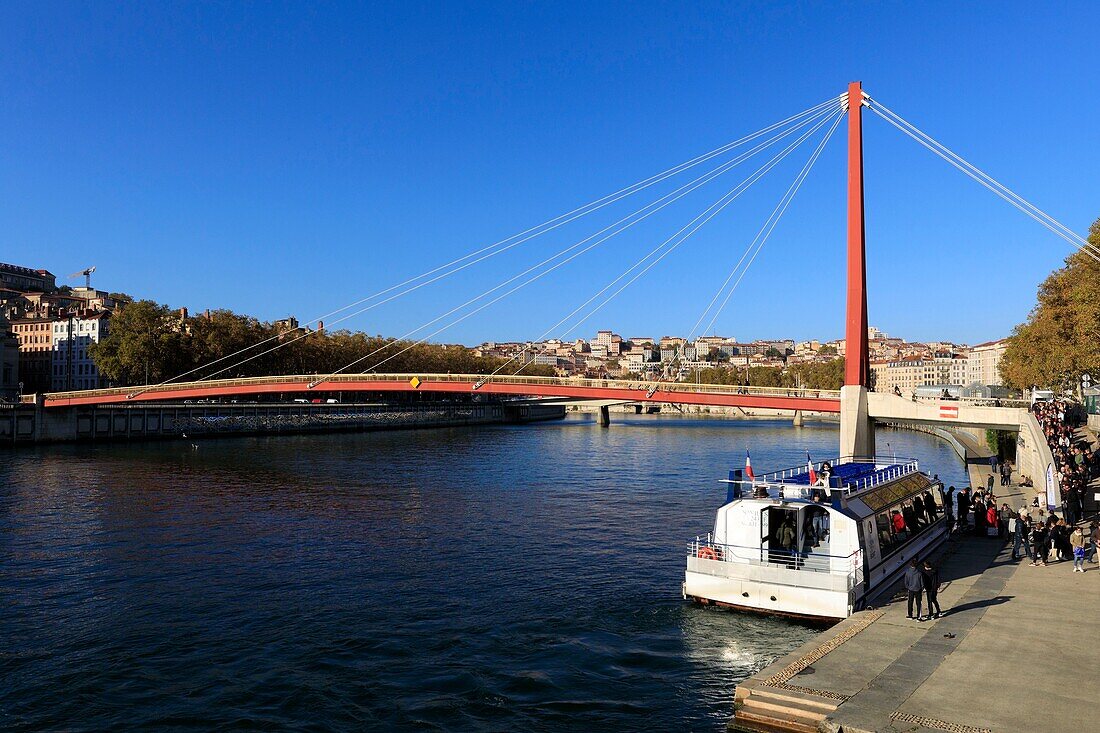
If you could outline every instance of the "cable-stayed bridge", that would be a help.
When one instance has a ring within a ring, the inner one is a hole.
[[[645,402],[840,413],[840,391],[701,384],[670,382],[655,384],[642,381],[556,377],[504,376],[487,382],[484,375],[425,374],[417,375],[368,373],[364,374],[343,374],[327,378],[323,385],[326,393],[336,392],[343,395],[415,391],[436,394],[471,394],[538,397],[588,401]],[[309,387],[317,379],[316,375],[292,375],[181,383],[151,387],[136,395],[132,389],[108,389],[48,394],[45,405],[56,407],[233,398],[275,394],[306,396],[317,393]]]
[[[678,176],[704,172],[590,234],[428,320],[402,336],[326,374],[237,378],[250,363],[316,334],[307,327],[276,335],[156,384],[112,389],[53,393],[42,396],[41,404],[48,409],[250,397],[278,394],[433,392],[632,402],[656,402],[841,413],[841,455],[874,456],[874,418],[993,426],[1022,425],[1027,418],[1018,411],[972,404],[942,410],[910,405],[899,397],[870,393],[865,243],[862,111],[868,110],[1089,257],[1100,260],[1099,249],[863,91],[860,82],[852,82],[846,92],[634,184],[310,320],[331,327],[427,287]],[[529,377],[520,372],[534,361],[515,356],[487,375],[387,374],[384,367],[394,359],[551,274],[687,196],[752,160],[756,167],[687,222],[554,323],[534,341],[566,340],[593,316],[669,256],[790,155],[806,145],[811,152],[689,331],[687,342],[712,329],[837,129],[847,119],[847,307],[844,387],[835,392],[696,384],[685,382],[679,354],[660,363],[661,377],[629,380]]]

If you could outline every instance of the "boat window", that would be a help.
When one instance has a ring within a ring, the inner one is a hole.
[[[937,491],[926,491],[894,504],[876,514],[876,529],[882,554],[887,554],[890,550],[903,543],[936,521],[942,514],[942,499]]]

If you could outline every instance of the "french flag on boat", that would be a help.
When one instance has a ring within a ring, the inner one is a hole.
[[[748,449],[746,452],[745,475],[750,481],[754,481],[755,479],[754,473],[751,464],[751,459]]]
[[[815,469],[809,453],[807,451],[807,461],[809,480],[810,486],[814,485],[817,481],[817,477]]]

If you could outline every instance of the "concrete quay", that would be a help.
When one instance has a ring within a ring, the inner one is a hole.
[[[1086,573],[1073,573],[1069,560],[1040,567],[1011,560],[1012,542],[958,534],[948,542],[940,567],[942,583],[938,598],[944,613],[938,620],[922,622],[907,619],[905,594],[896,595],[879,607],[857,613],[737,686],[737,711],[730,730],[859,733],[867,731],[985,733],[1008,731],[1079,732],[1100,729],[1096,718],[1100,689],[1091,642],[1100,635],[1100,614],[1096,614],[1096,600],[1100,595],[1100,567],[1088,564]],[[996,496],[1016,509],[1032,500],[1036,489],[994,486]],[[987,459],[977,454],[967,463],[973,486],[983,486],[990,471]],[[967,446],[980,453],[984,446]]]
[[[0,405],[0,447],[60,442],[134,441],[218,436],[437,428],[564,419],[566,412],[562,405],[516,402],[461,403],[430,402],[403,404],[369,403],[320,403],[157,404],[83,406],[45,409],[38,404]]]

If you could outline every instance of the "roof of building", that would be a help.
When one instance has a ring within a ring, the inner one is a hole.
[[[33,275],[54,277],[54,275],[47,270],[43,269],[34,269],[6,263],[0,263],[0,270],[6,270],[10,272],[25,275]]]

